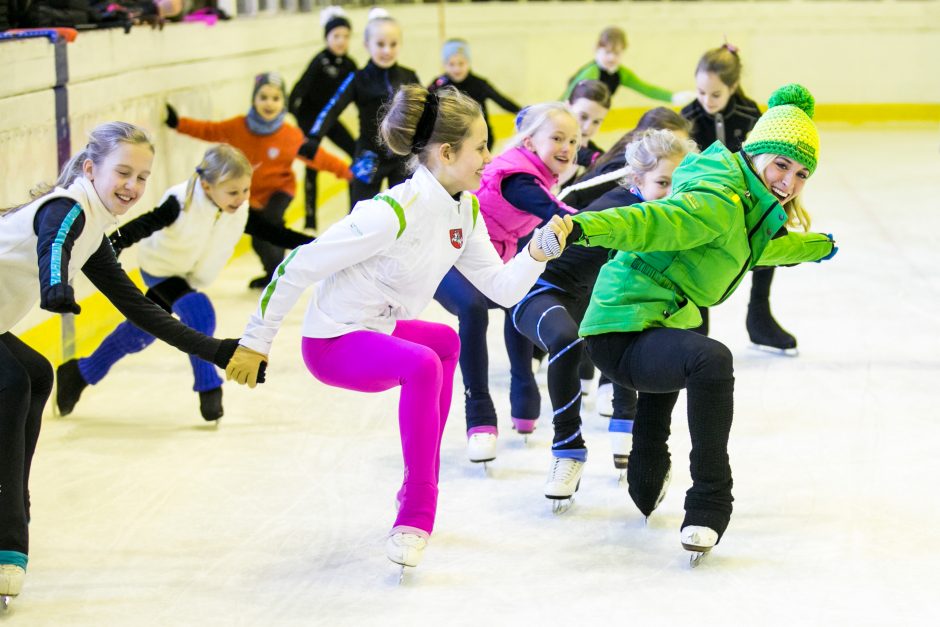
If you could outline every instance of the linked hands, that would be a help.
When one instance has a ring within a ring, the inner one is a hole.
[[[561,255],[565,247],[567,237],[571,232],[574,226],[571,216],[567,215],[563,218],[556,215],[545,226],[535,230],[528,246],[529,254],[537,261],[544,262],[556,258]]]
[[[225,369],[227,380],[233,380],[240,384],[253,388],[260,382],[264,383],[265,371],[268,359],[267,355],[258,352],[239,344]]]

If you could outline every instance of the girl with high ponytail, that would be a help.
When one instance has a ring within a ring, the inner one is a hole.
[[[267,357],[282,321],[307,286],[315,286],[303,325],[301,353],[312,376],[329,385],[370,393],[401,387],[398,415],[405,476],[397,496],[398,512],[385,546],[389,559],[403,566],[417,566],[433,529],[437,506],[441,437],[449,410],[460,345],[456,332],[449,326],[415,319],[430,302],[443,276],[454,266],[485,295],[504,306],[512,306],[527,292],[545,267],[548,232],[554,233],[563,247],[568,225],[558,219],[536,234],[529,245],[505,265],[492,245],[474,193],[489,158],[486,128],[478,103],[450,87],[432,94],[419,85],[407,85],[397,90],[380,124],[382,143],[412,169],[411,177],[371,199],[359,202],[351,213],[312,242],[297,249],[282,263],[248,324],[235,359],[250,366],[247,375],[238,365],[227,369],[228,377],[252,384],[251,374]]]

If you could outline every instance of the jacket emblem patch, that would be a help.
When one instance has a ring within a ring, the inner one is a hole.
[[[463,245],[463,236],[462,228],[456,229],[450,229],[450,242],[453,247],[457,249],[461,249]]]

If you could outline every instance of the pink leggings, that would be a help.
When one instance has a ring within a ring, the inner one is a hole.
[[[398,322],[391,336],[371,331],[357,331],[334,338],[302,338],[302,354],[309,371],[320,381],[329,385],[364,392],[381,392],[400,385],[399,424],[404,462],[404,477],[398,500],[400,506],[395,528],[415,529],[430,534],[433,529],[437,504],[441,438],[451,404],[454,374],[458,360],[460,344],[457,333],[449,326],[425,321],[408,320]]]

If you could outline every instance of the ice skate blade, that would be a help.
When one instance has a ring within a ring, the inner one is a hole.
[[[16,595],[0,595],[0,612],[5,612],[9,611],[10,603],[15,596]]]
[[[691,552],[689,564],[691,568],[697,568],[703,561],[710,551],[712,547],[704,547],[682,543],[684,549]]]
[[[624,470],[620,470],[618,478],[618,484],[622,484],[621,485],[625,483],[627,478],[627,469],[622,469]]]
[[[755,350],[785,357],[795,357],[799,356],[799,352],[798,348],[786,349],[782,349],[775,347],[753,343],[749,346],[754,350]]]
[[[565,513],[570,510],[574,503],[574,496],[569,497],[546,497],[552,501],[552,513],[557,516]]]

